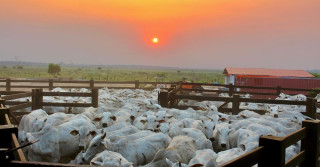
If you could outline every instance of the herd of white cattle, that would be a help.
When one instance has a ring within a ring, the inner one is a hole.
[[[158,89],[151,91],[122,89],[118,90],[104,88],[99,90],[99,108],[79,108],[49,107],[33,111],[22,118],[19,127],[19,140],[20,144],[40,138],[40,141],[23,149],[28,161],[38,161],[109,166],[131,167],[136,166],[156,167],[167,166],[218,166],[259,146],[258,139],[262,135],[285,136],[301,128],[302,121],[309,118],[301,114],[305,110],[305,106],[297,106],[266,104],[241,103],[241,108],[249,108],[254,109],[265,108],[268,112],[264,115],[257,114],[249,110],[245,110],[236,115],[230,115],[219,113],[216,108],[223,103],[206,101],[200,102],[189,100],[180,101],[179,105],[186,105],[199,106],[200,110],[189,109],[185,110],[180,110],[172,108],[163,108],[157,103]],[[44,101],[51,102],[76,102],[89,103],[91,99],[82,97],[44,97]],[[286,149],[286,160],[300,152],[300,142]],[[277,99],[300,100],[307,100],[304,95],[289,96],[282,93]],[[52,91],[62,92],[67,90],[58,88]],[[90,92],[86,89],[81,89],[80,92]],[[73,88],[72,92],[77,91]]]

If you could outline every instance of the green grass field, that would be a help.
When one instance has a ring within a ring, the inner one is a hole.
[[[145,69],[130,69],[108,68],[103,68],[99,69],[96,67],[63,67],[62,65],[60,74],[56,77],[61,78],[71,78],[74,80],[78,79],[87,80],[94,79],[94,80],[117,81],[132,81],[136,80],[143,81],[157,81],[156,77],[164,77],[158,81],[180,81],[184,79],[188,81],[199,82],[212,83],[216,81],[220,83],[224,83],[224,78],[221,70],[167,70]],[[23,69],[18,69],[17,66],[2,66],[0,69],[0,78],[32,78],[36,79],[43,78],[53,78],[53,76],[47,72],[48,68],[44,66],[23,66]]]

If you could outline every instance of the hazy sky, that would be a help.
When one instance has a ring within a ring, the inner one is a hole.
[[[188,68],[209,68],[214,69],[227,67],[251,67],[301,69],[320,69],[320,0],[167,0],[0,0],[0,61],[11,60],[45,62],[85,64],[128,65],[142,65],[165,66]],[[152,43],[152,37],[158,37],[159,43]]]

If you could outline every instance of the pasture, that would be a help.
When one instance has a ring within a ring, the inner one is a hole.
[[[143,69],[131,68],[133,69],[125,68],[110,68],[102,67],[99,70],[97,66],[93,67],[83,66],[84,67],[61,66],[61,72],[57,77],[64,80],[68,79],[77,80],[87,80],[94,79],[92,80],[115,81],[132,81],[137,80],[142,81],[160,81],[168,82],[184,80],[196,82],[212,83],[215,82],[224,83],[224,78],[222,74],[222,70],[202,70],[180,69]],[[0,66],[0,78],[19,78],[46,79],[54,77],[47,72],[47,66],[23,66],[23,69],[18,69],[18,66]],[[159,77],[159,80],[155,77]]]

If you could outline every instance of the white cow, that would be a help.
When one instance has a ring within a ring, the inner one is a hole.
[[[213,137],[214,139],[213,143],[213,147],[216,152],[218,152],[229,149],[230,147],[229,140],[228,142],[229,135],[232,131],[234,129],[230,129],[230,127],[228,123],[221,123],[216,125],[214,130],[213,133]]]
[[[19,131],[32,132],[39,132],[44,126],[45,122],[47,119],[48,115],[44,110],[40,109],[32,111],[30,114],[26,115],[24,115],[20,122],[19,127],[18,126]]]
[[[119,153],[106,150],[98,154],[91,160],[90,165],[107,166],[128,167],[133,167],[133,164],[129,162],[120,154]]]
[[[164,148],[168,146],[171,140],[169,136],[161,133],[157,133],[141,138],[135,140],[121,139],[118,143],[113,143],[109,140],[105,138],[106,134],[105,133],[96,136],[91,142],[89,147],[84,154],[83,160],[87,162],[91,160],[96,154],[106,149],[120,153],[124,157],[130,162],[131,162],[135,165],[143,165],[150,162],[159,149]]]
[[[150,167],[167,166],[167,164],[166,159],[167,159],[173,162],[178,162],[187,164],[191,160],[194,153],[197,149],[196,142],[193,138],[186,136],[177,136],[172,139],[172,140],[170,144],[167,148],[160,149],[156,154],[153,159],[150,163],[146,165],[146,167]]]

